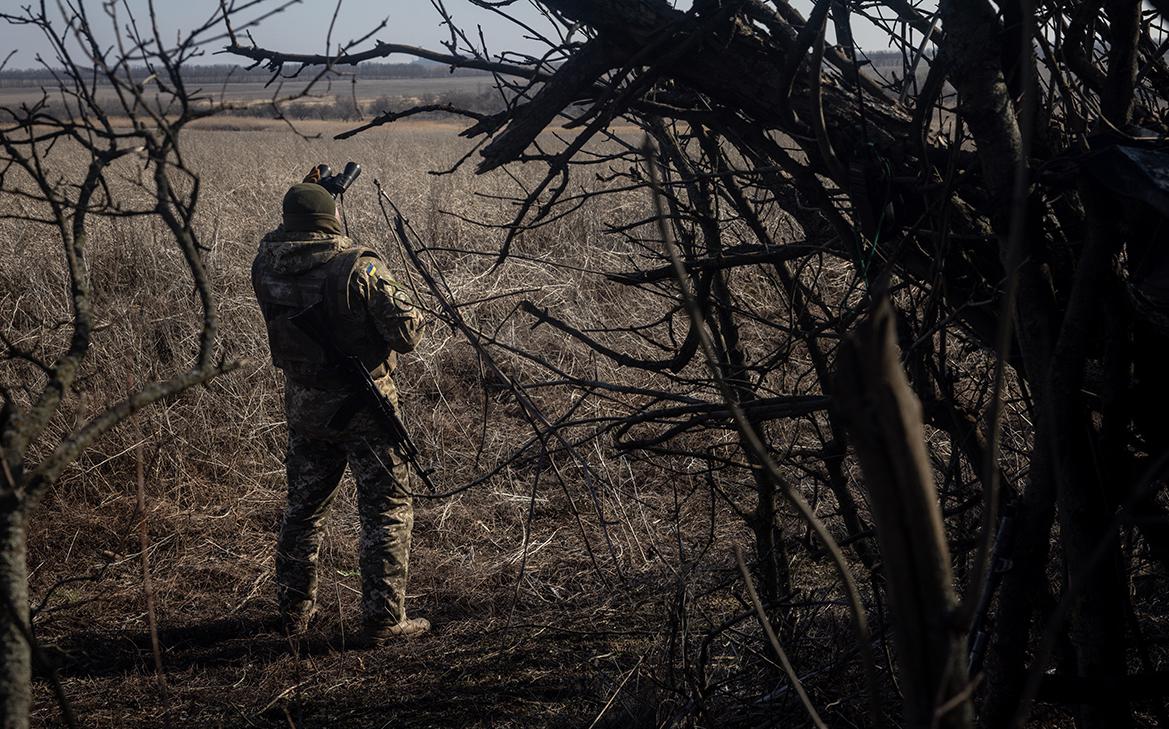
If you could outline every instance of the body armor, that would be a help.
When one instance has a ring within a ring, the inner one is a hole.
[[[320,264],[300,271],[278,271],[266,265],[262,257],[257,257],[252,268],[252,283],[265,319],[273,364],[298,384],[315,389],[349,389],[353,387],[338,360],[338,356],[356,356],[376,379],[390,373],[394,368],[396,355],[377,330],[365,307],[365,302],[353,296],[350,284],[356,272],[381,260],[375,252],[367,248],[349,247],[341,250]],[[327,343],[317,341],[309,331],[327,332],[332,341]]]

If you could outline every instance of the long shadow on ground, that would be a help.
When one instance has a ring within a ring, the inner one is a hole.
[[[190,625],[169,627],[158,631],[167,672],[180,671],[198,666],[207,667],[247,660],[252,662],[286,656],[290,651],[289,639],[279,632],[279,622],[273,619],[240,617],[217,620]],[[61,678],[101,678],[152,670],[151,637],[147,632],[129,632],[117,633],[85,632],[67,636],[41,649],[45,659]],[[328,641],[306,641],[298,647],[301,653],[318,653],[330,650]]]
[[[172,725],[215,722],[231,716],[255,726],[451,726],[538,726],[560,724],[558,718],[597,711],[597,687],[591,684],[591,657],[612,653],[613,646],[603,632],[588,634],[526,629],[483,630],[472,620],[441,624],[434,635],[394,643],[377,650],[353,650],[352,635],[343,638],[340,624],[322,624],[304,641],[290,642],[271,618],[237,617],[172,627],[160,631],[165,678],[172,691],[167,705],[143,706],[144,692],[131,686],[148,682],[154,671],[148,632],[81,632],[61,637],[43,651],[69,693],[69,686],[109,686],[100,701],[113,711],[119,706],[143,710],[140,722],[128,711],[121,726],[146,726],[165,718]],[[245,684],[236,682],[239,674],[251,676]]]

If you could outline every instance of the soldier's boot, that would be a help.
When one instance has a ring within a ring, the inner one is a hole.
[[[431,628],[430,622],[424,618],[408,618],[396,623],[382,623],[366,624],[364,632],[364,644],[370,647],[376,647],[400,638],[406,638],[415,637],[429,632]]]

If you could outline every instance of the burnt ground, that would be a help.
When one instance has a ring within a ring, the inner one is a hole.
[[[166,690],[158,686],[148,631],[81,631],[58,638],[44,650],[82,726],[245,726],[268,727],[589,726],[646,646],[646,633],[599,627],[587,630],[550,625],[516,624],[460,618],[439,609],[428,613],[437,625],[432,634],[375,648],[356,647],[353,628],[330,616],[319,622],[303,641],[289,641],[270,616],[260,612],[166,627],[160,631]],[[34,725],[55,726],[62,722],[43,671],[38,682]],[[619,696],[601,719],[608,726],[623,725],[644,707],[629,705]]]
[[[160,484],[148,499],[149,563],[158,622],[165,693],[156,680],[148,627],[134,496],[128,488],[100,485],[51,495],[35,518],[30,537],[30,576],[37,638],[81,727],[269,727],[590,726],[616,692],[599,725],[627,726],[631,715],[655,704],[640,697],[667,618],[672,579],[658,560],[639,557],[636,570],[625,553],[624,584],[612,574],[612,559],[600,552],[594,565],[580,532],[565,526],[558,503],[541,497],[527,527],[527,500],[487,490],[417,506],[408,610],[433,621],[433,633],[370,650],[354,647],[361,620],[360,583],[356,570],[357,529],[352,484],[346,482],[327,519],[321,556],[320,619],[304,641],[292,642],[277,628],[271,560],[284,499],[274,468],[264,485],[228,496],[223,488],[179,490]],[[42,668],[34,686],[34,727],[61,726],[63,721],[47,674]],[[520,573],[524,529],[530,532],[525,571]]]

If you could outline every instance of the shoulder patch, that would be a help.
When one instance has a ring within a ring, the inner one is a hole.
[[[369,262],[363,269],[364,274],[369,277],[374,277],[377,272],[377,268],[375,263]]]

